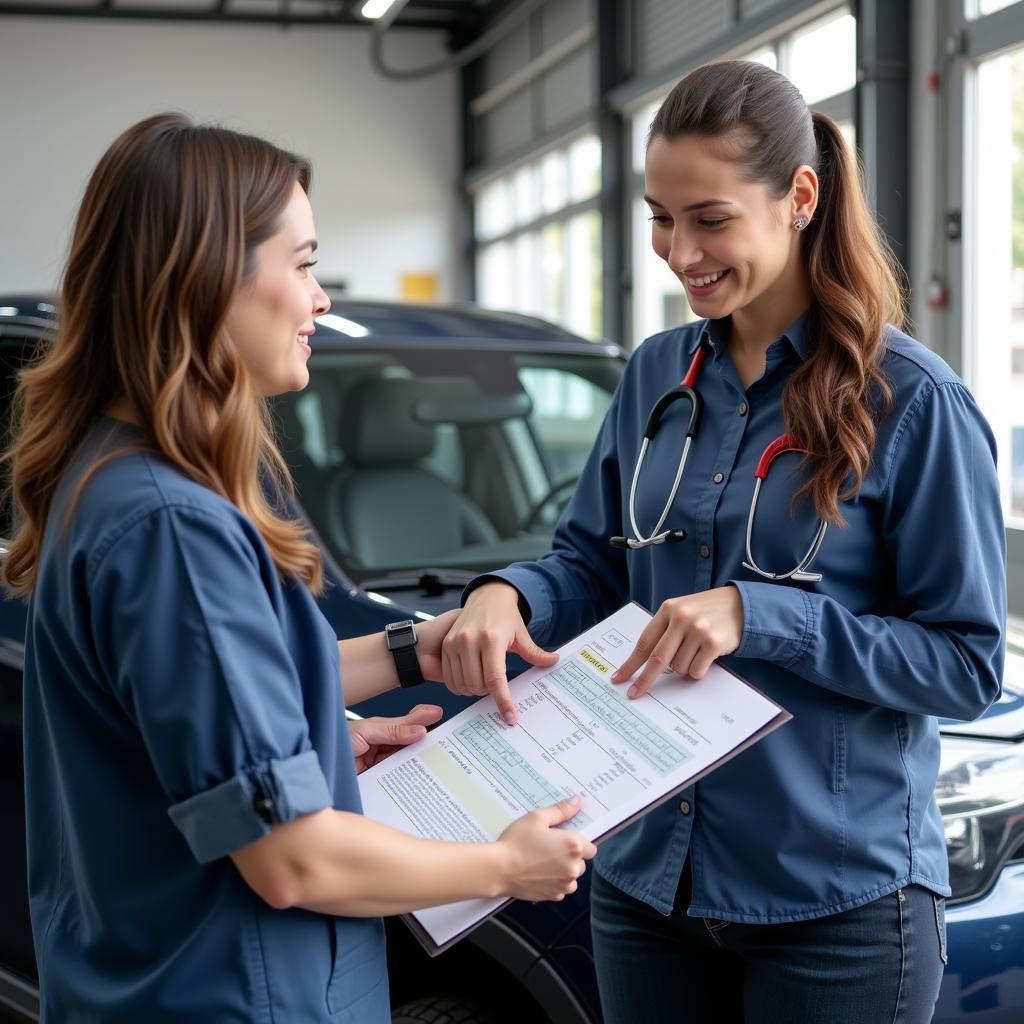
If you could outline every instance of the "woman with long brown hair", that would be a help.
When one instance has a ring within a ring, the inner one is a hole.
[[[503,669],[506,649],[550,662],[537,645],[560,644],[632,598],[656,613],[613,679],[638,698],[669,668],[699,680],[718,658],[793,713],[794,720],[600,847],[591,893],[595,957],[606,1022],[869,1024],[930,1021],[945,961],[944,899],[949,893],[943,826],[933,794],[940,758],[936,715],[967,719],[980,715],[999,693],[1004,649],[1005,555],[993,437],[966,387],[941,360],[905,334],[895,266],[869,210],[854,160],[834,122],[810,109],[790,81],[755,62],[726,61],[697,68],[674,87],[652,122],[644,169],[654,249],[676,275],[698,320],[648,339],[633,354],[549,555],[473,581],[461,617],[441,645],[446,679],[460,693],[494,692],[510,721],[516,720]],[[687,430],[697,430],[685,458]],[[675,401],[658,402],[675,385]]]
[[[396,747],[419,738],[441,709],[422,705],[401,719],[345,722],[344,701],[357,702],[399,684],[400,671],[381,633],[339,643],[313,598],[322,585],[321,556],[282,502],[289,480],[268,428],[265,398],[305,387],[315,317],[330,305],[312,273],[315,239],[307,162],[259,139],[161,114],[129,128],[102,157],[84,193],[61,291],[59,332],[46,356],[22,376],[19,433],[9,457],[22,524],[3,566],[6,585],[29,599],[24,700],[30,899],[44,1020],[122,1022],[389,1021],[381,916],[466,898],[500,895],[556,900],[572,890],[594,848],[577,834],[552,828],[576,814],[578,798],[520,818],[494,844],[446,843],[415,839],[362,818],[355,773]],[[440,642],[452,619],[445,615],[420,627],[418,660],[427,678],[440,678]]]

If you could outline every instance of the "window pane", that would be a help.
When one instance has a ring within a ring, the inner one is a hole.
[[[980,16],[984,16],[1013,5],[1019,0],[967,0],[966,10],[968,17]]]
[[[966,269],[966,287],[972,291],[969,306],[975,311],[967,339],[965,366],[969,382],[995,433],[999,452],[999,474],[1005,514],[1018,527],[1024,526],[1024,373],[1019,372],[1024,366],[1024,48],[983,62],[978,68],[973,119],[977,140],[976,158],[971,171],[973,214],[968,221],[976,230]]]
[[[601,336],[602,307],[601,257],[601,215],[593,211],[574,217],[568,224],[569,254],[568,277],[568,312],[565,325],[571,330],[588,338],[597,338]]]
[[[539,298],[539,252],[540,238],[536,233],[523,233],[514,239],[515,281],[515,293],[511,307],[520,312],[532,315],[541,315],[541,308]]]
[[[539,195],[540,187],[538,177],[538,169],[536,164],[530,164],[523,167],[515,174],[514,181],[515,203],[515,217],[517,225],[522,225],[530,222],[538,216],[540,207]]]
[[[475,231],[477,238],[484,240],[496,237],[513,228],[513,210],[514,196],[512,182],[506,178],[502,178],[484,187],[477,196],[474,204],[475,224]]]
[[[542,276],[541,299],[541,315],[558,323],[564,322],[565,313],[565,277],[564,230],[562,224],[552,224],[542,230],[541,237],[541,260]]]
[[[574,142],[569,149],[569,193],[571,201],[576,202],[588,199],[598,194],[601,186],[601,146],[599,138],[594,135],[588,135]]]
[[[541,161],[542,210],[546,213],[557,211],[567,204],[568,194],[568,167],[566,153],[560,150],[547,154]]]
[[[633,170],[638,173],[643,173],[644,169],[646,148],[650,125],[662,102],[663,98],[646,106],[635,115],[632,121],[632,140]]]
[[[793,34],[791,41],[789,77],[800,90],[808,104],[813,104],[823,99],[853,89],[856,79],[856,55],[855,20],[851,15],[843,14],[819,21]]]
[[[773,47],[767,47],[747,55],[744,59],[760,63],[774,70],[778,70],[778,59],[776,51]]]
[[[477,253],[477,301],[484,306],[497,309],[513,309],[514,296],[513,279],[514,268],[512,247],[507,241],[483,247]]]

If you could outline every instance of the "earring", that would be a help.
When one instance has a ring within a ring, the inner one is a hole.
[[[792,226],[795,230],[800,231],[805,227],[807,223],[807,219],[803,216],[799,216],[794,219]]]

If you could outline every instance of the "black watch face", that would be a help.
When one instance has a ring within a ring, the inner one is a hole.
[[[414,645],[416,641],[413,620],[405,620],[388,624],[385,629],[389,649],[394,649]]]

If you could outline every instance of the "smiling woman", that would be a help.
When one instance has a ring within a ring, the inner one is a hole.
[[[444,843],[417,839],[362,818],[356,772],[423,735],[442,709],[421,704],[399,718],[346,722],[343,705],[440,675],[440,642],[453,616],[403,626],[400,656],[379,633],[340,642],[314,599],[324,575],[320,552],[283,501],[291,482],[268,428],[267,398],[306,387],[314,319],[330,306],[311,271],[315,240],[307,162],[260,139],[162,114],[130,127],[107,151],[89,181],[73,233],[56,340],[43,357],[20,375],[16,437],[8,458],[22,520],[2,569],[8,589],[28,598],[23,710],[29,890],[44,1022],[93,1019],[115,1024],[268,1019],[299,1021],[355,1020],[383,1024],[390,1019],[382,915],[486,895],[558,900],[573,890],[595,848],[576,833],[554,828],[576,815],[577,799],[517,819],[494,843]]]
[[[939,765],[937,716],[976,718],[998,694],[1004,652],[1005,558],[992,435],[967,389],[940,359],[903,333],[899,285],[840,130],[828,117],[810,111],[791,81],[756,62],[728,61],[699,67],[676,85],[653,119],[644,164],[652,243],[702,320],[659,333],[639,347],[628,364],[576,489],[544,557],[479,577],[467,587],[463,614],[444,640],[441,656],[458,693],[492,692],[511,723],[517,718],[505,681],[505,655],[530,643],[559,646],[630,600],[658,611],[613,678],[633,698],[654,695],[666,670],[700,680],[717,658],[789,709],[794,719],[773,736],[601,845],[590,922],[606,1024],[675,1019],[682,1005],[691,1024],[731,1021],[815,1024],[931,1021],[945,954],[943,900],[950,892],[941,816],[932,794]]]
[[[311,354],[310,340],[315,331],[313,318],[328,311],[331,303],[311,272],[316,263],[310,258],[316,250],[312,209],[305,191],[297,181],[279,218],[279,231],[256,252],[256,264],[248,282],[233,300],[227,314],[226,329],[246,363],[258,393],[264,397],[302,389],[309,383],[305,361]]]

